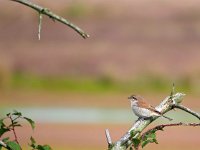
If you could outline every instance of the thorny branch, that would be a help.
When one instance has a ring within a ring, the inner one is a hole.
[[[159,117],[154,117],[154,118],[147,120],[145,120],[141,118],[138,119],[133,125],[117,142],[113,143],[112,144],[108,143],[108,149],[111,150],[124,150],[128,148],[132,143],[131,139],[133,138],[137,138],[140,134],[147,126],[158,118]],[[156,108],[159,111],[164,114],[165,113],[175,108],[178,108],[183,110],[193,115],[199,119],[199,114],[193,111],[188,108],[181,105],[179,105],[182,101],[182,100],[185,95],[186,94],[180,93],[175,93],[177,94],[172,93],[172,94],[164,99]],[[185,125],[192,126],[196,126],[196,124],[187,124],[180,123],[176,124],[166,125],[163,127],[162,125],[156,128],[161,128],[167,126],[172,126],[172,125],[176,126]],[[111,145],[113,146],[110,147],[110,144]]]
[[[41,21],[42,17],[41,16],[42,14],[48,16],[52,19],[62,23],[68,26],[74,30],[84,38],[88,38],[90,36],[86,33],[80,28],[64,18],[54,13],[48,9],[46,8],[44,8],[31,2],[27,0],[10,0],[12,1],[20,3],[33,9],[37,11],[39,14],[40,19],[39,20],[39,27],[38,36],[40,40],[40,33]]]
[[[192,115],[196,117],[200,120],[200,115],[197,113],[186,107],[182,105],[175,105],[177,104],[173,105],[173,108],[177,108],[182,110],[186,112],[191,114]]]
[[[162,130],[166,127],[181,126],[191,126],[195,127],[196,126],[200,126],[200,123],[184,123],[181,122],[177,123],[167,124],[157,125],[157,126],[150,129],[142,134],[142,137],[147,134],[154,130],[156,131],[161,130]]]
[[[178,123],[166,124],[158,125],[148,130],[141,135],[141,137],[142,141],[145,137],[147,135],[153,132],[154,131],[155,132],[159,130],[163,131],[164,128],[167,127],[182,126],[192,126],[193,127],[200,126],[200,123],[184,123],[180,122]],[[137,149],[135,150],[139,150],[140,145],[141,147],[141,141],[135,148]]]

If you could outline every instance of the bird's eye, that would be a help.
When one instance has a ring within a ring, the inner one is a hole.
[[[135,95],[131,95],[132,98],[135,98]]]
[[[136,100],[138,99],[134,96],[136,95],[132,95],[128,98],[131,99]]]

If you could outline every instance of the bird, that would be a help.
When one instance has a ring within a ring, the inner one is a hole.
[[[165,116],[160,112],[157,110],[152,106],[145,101],[141,96],[136,95],[132,95],[127,98],[130,100],[131,104],[132,112],[133,110],[134,114],[140,118],[147,119],[157,116],[166,118],[167,119],[170,121],[174,119],[168,118],[170,117]]]

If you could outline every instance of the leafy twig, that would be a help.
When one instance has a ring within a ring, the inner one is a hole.
[[[145,132],[139,137],[135,139],[132,140],[137,140],[138,142],[135,146],[133,142],[133,146],[134,146],[136,150],[139,150],[139,147],[142,145],[143,148],[146,144],[155,142],[156,143],[158,144],[156,138],[155,132],[161,130],[162,132],[164,128],[167,127],[182,126],[191,126],[193,127],[200,126],[200,123],[186,123],[178,122],[180,123],[176,123],[168,124],[158,125],[150,129]],[[151,138],[150,140],[147,138]]]
[[[37,11],[37,13],[38,11],[40,18],[42,14],[43,14],[50,17],[51,19],[56,20],[59,22],[60,22],[68,26],[74,30],[78,33],[84,38],[88,38],[90,36],[86,33],[80,28],[64,18],[54,13],[48,9],[46,8],[44,8],[31,2],[27,0],[10,0],[12,1],[20,3],[29,7]],[[40,39],[40,30],[42,29],[39,29],[39,33],[38,35]],[[39,24],[39,28],[41,26],[40,22]],[[41,19],[40,20],[41,22]]]
[[[17,132],[16,134],[15,128],[17,127],[21,127],[21,124],[19,122],[20,119],[24,119],[24,120],[28,121],[34,131],[35,126],[35,122],[32,119],[22,116],[22,113],[15,110],[11,113],[8,113],[5,118],[0,118],[0,150],[3,148],[1,147],[3,147],[8,150],[22,150],[22,149],[18,141]],[[31,144],[28,145],[33,149],[31,150],[52,150],[52,148],[48,145],[38,145],[34,139],[35,138],[31,137]],[[11,141],[9,137],[8,137],[1,139],[4,134],[11,131],[14,135],[14,141]],[[9,121],[4,121],[8,119]],[[4,123],[5,122],[7,123]]]
[[[113,146],[108,150],[124,150],[128,148],[132,143],[131,138],[132,140],[132,136],[133,137],[137,138],[138,132],[141,133],[147,126],[158,118],[159,117],[154,117],[154,118],[147,120],[145,120],[141,118],[136,121],[133,125],[117,142],[112,144]],[[172,108],[172,102],[181,101],[185,95],[186,94],[181,93],[177,93],[171,96],[166,97],[156,108],[156,110],[160,111],[163,114],[171,110]]]
[[[13,132],[15,139],[15,141],[19,144],[17,135],[15,130],[15,126],[12,126],[15,124],[14,120],[13,120],[11,115],[9,115],[9,118],[11,122],[12,128],[11,129]]]
[[[112,143],[112,147],[107,148],[110,150],[124,150],[128,148],[131,145],[135,143],[137,145],[135,146],[136,150],[139,143],[138,139],[139,140],[144,141],[142,144],[142,146],[144,146],[149,143],[153,143],[151,142],[157,143],[155,136],[156,129],[151,135],[150,133],[149,136],[143,136],[141,137],[139,133],[140,133],[151,123],[159,117],[153,117],[152,119],[144,120],[146,119],[139,118],[133,125],[129,130],[129,131],[122,136],[116,143]],[[180,105],[185,94],[181,93],[174,93],[174,86],[173,84],[173,89],[170,95],[171,96],[166,97],[156,108],[156,110],[160,111],[161,113],[165,113],[175,108],[178,108],[183,110],[191,114],[199,119],[200,119],[200,115],[199,114],[184,106]],[[178,126],[182,125],[187,126],[199,126],[199,124],[191,123],[187,124],[181,123],[177,123],[175,124],[161,125],[156,128],[157,129],[159,129],[163,128],[167,126]],[[147,138],[151,137],[150,138],[150,139]]]

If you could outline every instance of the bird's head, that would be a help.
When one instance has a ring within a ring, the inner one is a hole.
[[[132,102],[137,102],[139,98],[140,97],[136,95],[132,95],[127,98]]]

